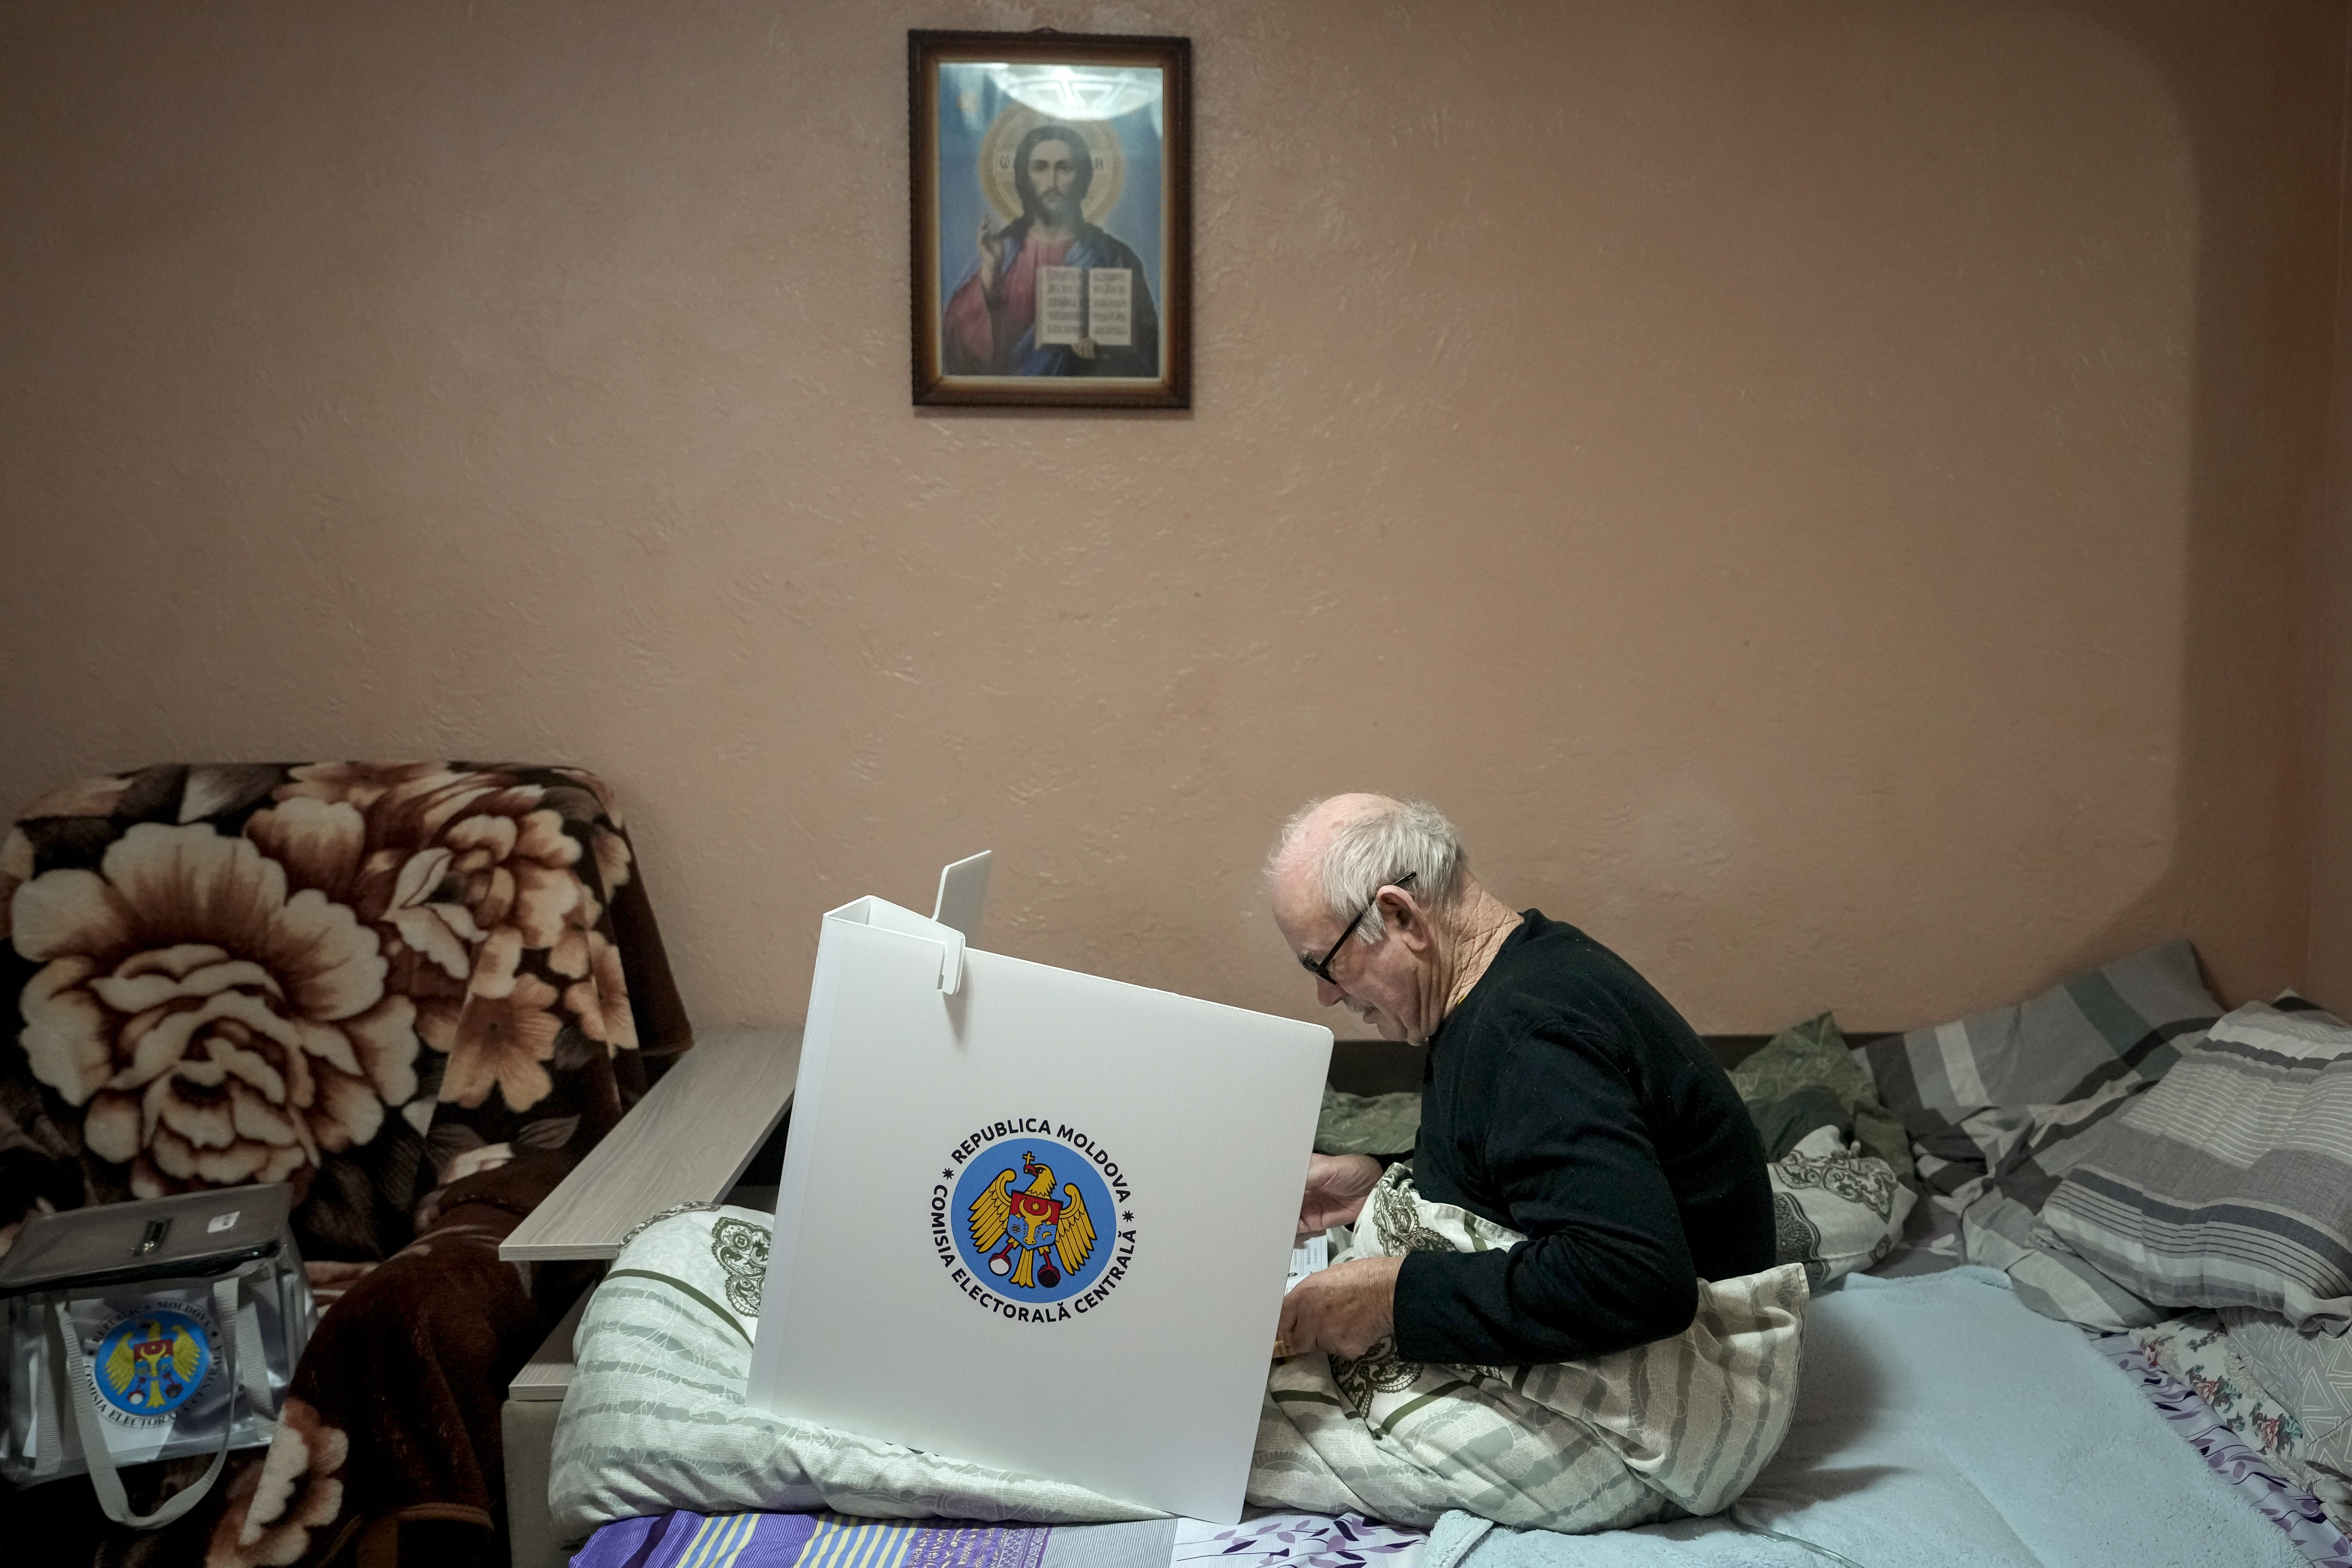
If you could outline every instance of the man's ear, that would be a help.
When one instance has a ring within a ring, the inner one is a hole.
[[[1426,951],[1434,944],[1434,934],[1428,916],[1407,891],[1391,885],[1381,889],[1375,900],[1382,912],[1383,921],[1415,952]]]

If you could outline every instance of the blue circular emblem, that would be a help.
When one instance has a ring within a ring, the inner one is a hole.
[[[108,1405],[128,1416],[150,1418],[169,1415],[186,1403],[203,1384],[212,1366],[213,1352],[206,1325],[186,1312],[161,1306],[140,1310],[121,1320],[100,1337],[92,1370],[96,1389]]]
[[[985,1128],[953,1152],[963,1168],[934,1193],[933,1205],[943,1240],[951,1239],[954,1282],[972,1300],[1016,1321],[1061,1321],[1097,1306],[1124,1275],[1133,1252],[1132,1194],[1114,1159],[1085,1134],[1036,1119],[1020,1119]]]

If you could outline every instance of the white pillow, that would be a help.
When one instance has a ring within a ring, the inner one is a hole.
[[[1834,1126],[1823,1126],[1808,1134],[1787,1154],[1768,1165],[1776,1218],[1777,1263],[1803,1263],[1810,1289],[1817,1291],[1832,1280],[1875,1264],[1888,1254],[1901,1236],[1916,1197],[1885,1162],[1843,1141]]]

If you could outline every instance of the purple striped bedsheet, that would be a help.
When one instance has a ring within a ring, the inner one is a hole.
[[[882,1521],[819,1513],[751,1512],[708,1516],[680,1510],[614,1522],[599,1529],[572,1561],[573,1568],[1041,1568],[1051,1526],[938,1521]]]

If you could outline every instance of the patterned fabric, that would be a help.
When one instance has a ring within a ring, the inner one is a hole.
[[[572,1561],[573,1568],[1040,1568],[1052,1531],[1044,1525],[1000,1525],[962,1521],[887,1521],[822,1513],[741,1512],[709,1516],[680,1510],[605,1525]]]
[[[1959,1131],[1978,1142],[1979,1173],[1930,1200],[1958,1216],[1962,1246],[1969,1259],[2008,1273],[2021,1301],[2043,1315],[2108,1331],[2151,1324],[2167,1315],[2084,1259],[2042,1224],[2041,1210],[2065,1174],[2095,1142],[2095,1131],[2147,1086],[2141,1081],[2111,1083],[2083,1100],[2062,1105],[1989,1109],[1964,1120]]]
[[[1904,1121],[1921,1150],[1920,1174],[1945,1191],[1979,1171],[1937,1182],[1938,1168],[1947,1161],[1977,1162],[1978,1142],[1958,1130],[1963,1120],[1988,1108],[2062,1105],[2087,1100],[2114,1086],[2145,1085],[2160,1078],[2222,1011],[2202,984],[2193,948],[2178,939],[2069,980],[2027,1002],[1869,1044],[1861,1049],[1882,1102]]]
[[[1719,1510],[1740,1493],[1778,1448],[1793,1412],[1807,1291],[1801,1268],[1785,1265],[1740,1279],[1700,1284],[1696,1321],[1681,1336],[1591,1360],[1512,1368],[1402,1363],[1390,1339],[1356,1360],[1308,1354],[1274,1365],[1252,1468],[1248,1500],[1257,1504],[1332,1514],[1350,1511],[1423,1529],[1453,1509],[1508,1525],[1580,1533]],[[1347,1257],[1399,1256],[1412,1249],[1507,1249],[1524,1238],[1454,1206],[1420,1199],[1404,1166],[1391,1166],[1368,1202]]]
[[[712,1514],[751,1510],[832,1510],[870,1518],[1079,1523],[1150,1518],[1152,1513],[1076,1487],[928,1454],[752,1409],[742,1402],[759,1308],[757,1290],[730,1291],[749,1247],[740,1226],[767,1234],[773,1216],[722,1207],[678,1213],[650,1223],[626,1242],[584,1312],[574,1342],[575,1371],[556,1428],[551,1450],[550,1505],[558,1538],[577,1539],[613,1521],[682,1509]]]
[[[1421,1119],[1422,1094],[1416,1089],[1372,1096],[1355,1096],[1326,1086],[1324,1090],[1314,1145],[1315,1152],[1329,1154],[1363,1153],[1373,1155],[1403,1155],[1413,1150]]]
[[[1906,1184],[1914,1180],[1914,1163],[1904,1125],[1880,1100],[1868,1076],[1852,1052],[1832,1015],[1825,1013],[1781,1032],[1731,1069],[1729,1077],[1762,1138],[1768,1161],[1780,1159],[1818,1127],[1835,1126],[1845,1139],[1860,1143],[1863,1152],[1881,1160]]]
[[[1911,1131],[1918,1177],[1937,1206],[1957,1216],[1967,1258],[2008,1273],[2021,1301],[2044,1315],[2109,1331],[2152,1324],[2166,1314],[2086,1260],[2042,1223],[2042,1208],[2096,1140],[2095,1133],[2200,1043],[2221,1011],[2200,982],[2193,948],[2177,940],[2076,977],[2020,1005],[1872,1043],[1860,1050],[1881,1095]]]
[[[2167,1079],[2118,1114],[2052,1196],[2043,1214],[2050,1229],[2109,1276],[2142,1298],[2168,1306],[2242,1307],[2280,1313],[2295,1326],[2341,1333],[2352,1321],[2352,1026],[2316,1010],[2292,1014],[2253,1003],[2222,1018]]]
[[[154,767],[57,790],[25,809],[0,852],[0,1251],[29,1213],[248,1182],[288,1181],[297,1188],[295,1227],[307,1259],[382,1259],[408,1244],[416,1205],[432,1189],[520,1151],[583,1153],[649,1086],[647,1055],[682,1049],[687,1035],[617,809],[602,780],[574,769],[421,763]]]
[[[1861,1145],[1844,1143],[1835,1126],[1822,1126],[1808,1134],[1782,1157],[1767,1164],[1776,1216],[1776,1262],[1802,1265],[1810,1289],[1817,1292],[1834,1279],[1872,1266],[1887,1257],[1903,1235],[1916,1197],[1883,1159],[1864,1153]]]
[[[2352,1568],[2352,1543],[2312,1493],[2241,1440],[2225,1421],[2189,1384],[2149,1361],[2130,1335],[2098,1335],[2094,1344],[2132,1379],[2175,1430],[2206,1459],[2209,1466],[2293,1540],[2300,1552],[2319,1568]]]
[[[2316,1477],[2310,1484],[2334,1505],[2352,1505],[2352,1338],[2299,1331],[2278,1317],[2241,1308],[2227,1308],[2218,1313],[2232,1352],[2270,1396],[2279,1414],[2279,1436],[2293,1438],[2294,1455],[2307,1461]],[[2352,1522],[2352,1507],[2338,1507],[2342,1517]]]
[[[2302,1336],[2275,1318],[2234,1309],[2223,1313],[2195,1312],[2134,1331],[2130,1338],[2150,1363],[2178,1377],[2204,1400],[2225,1426],[2316,1498],[2340,1527],[2352,1528],[2352,1426],[2347,1426],[2347,1407],[2352,1401],[2352,1350],[2340,1339]]]
[[[572,1561],[574,1568],[1076,1568],[1111,1561],[1145,1568],[1218,1562],[1238,1568],[1415,1568],[1428,1536],[1352,1515],[1331,1517],[1250,1510],[1239,1525],[1225,1527],[1183,1519],[1085,1526],[1000,1525],[958,1521],[886,1521],[827,1514],[749,1512],[707,1516],[687,1511],[625,1520],[600,1528]]]
[[[1224,1527],[1186,1519],[1175,1520],[1172,1568],[1190,1563],[1222,1563],[1235,1568],[1416,1568],[1429,1540],[1426,1531],[1402,1529],[1350,1513],[1331,1517],[1297,1512],[1251,1509],[1238,1525]]]
[[[31,1217],[87,1204],[281,1179],[296,1189],[295,1232],[327,1315],[300,1363],[274,1445],[235,1456],[211,1496],[165,1531],[142,1536],[103,1522],[86,1487],[58,1485],[0,1497],[0,1538],[59,1542],[59,1560],[203,1562],[212,1568],[315,1563],[340,1549],[394,1552],[404,1528],[488,1541],[502,1494],[499,1414],[505,1386],[583,1282],[577,1268],[501,1264],[497,1243],[617,1120],[689,1038],[617,807],[602,780],[574,769],[422,763],[160,766],[74,784],[33,803],[0,843],[0,1251]],[[166,1463],[125,1473],[142,1511],[187,1479]]]

